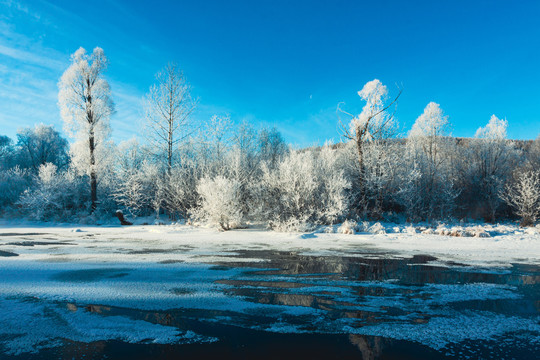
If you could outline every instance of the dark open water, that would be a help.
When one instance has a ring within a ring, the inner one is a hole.
[[[316,314],[298,315],[276,314],[260,311],[244,312],[188,309],[159,311],[146,311],[92,304],[70,304],[104,316],[120,315],[178,328],[216,339],[210,343],[172,344],[168,345],[123,343],[119,341],[103,341],[80,343],[64,340],[62,346],[32,354],[14,356],[0,355],[2,359],[203,359],[315,359],[324,358],[347,359],[540,359],[539,329],[540,309],[540,267],[514,263],[510,269],[484,269],[453,263],[441,263],[429,255],[401,259],[373,257],[373,254],[352,254],[348,256],[312,256],[270,251],[242,251],[237,257],[265,259],[265,262],[223,261],[212,264],[212,271],[225,273],[232,268],[243,268],[242,272],[231,277],[224,276],[215,282],[225,285],[224,292],[232,297],[241,297],[252,303],[302,307],[316,309]],[[176,288],[178,295],[189,295],[189,289]],[[519,327],[525,320],[533,325]],[[66,274],[66,282],[74,274]]]

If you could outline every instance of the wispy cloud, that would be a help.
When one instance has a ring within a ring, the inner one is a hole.
[[[0,41],[0,55],[14,59],[22,62],[39,66],[47,68],[53,70],[59,70],[65,67],[65,62],[57,59],[52,58],[49,56],[43,56],[38,53],[25,50],[11,46]]]
[[[41,14],[31,9],[20,1],[6,0],[2,0],[0,3],[4,8],[5,9],[9,9],[13,11],[20,12],[21,12],[32,18],[36,20],[41,20]]]

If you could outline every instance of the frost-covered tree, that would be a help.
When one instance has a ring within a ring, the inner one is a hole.
[[[80,178],[72,171],[59,172],[55,164],[47,163],[40,166],[33,186],[27,189],[22,195],[18,202],[18,204],[29,217],[40,220],[64,220],[81,208],[84,202],[83,193],[80,189]]]
[[[260,217],[270,222],[270,226],[275,229],[284,230],[305,231],[318,224],[330,224],[336,222],[345,215],[349,204],[347,190],[351,187],[338,165],[340,158],[330,146],[326,146],[318,153],[311,151],[291,151],[279,164],[275,171],[263,165],[263,175],[257,199],[260,203]]]
[[[204,219],[213,225],[217,225],[222,230],[227,230],[239,227],[243,225],[244,219],[242,212],[242,207],[239,202],[240,196],[241,186],[240,182],[234,179],[228,179],[222,176],[217,176],[215,179],[203,178],[197,187],[197,190],[201,197],[201,201],[200,212],[198,216]]]
[[[256,130],[248,122],[244,122],[238,126],[233,137],[232,169],[236,178],[243,184],[247,182],[253,176],[255,171],[257,170],[260,159],[257,153],[257,146],[258,148],[257,139],[258,135]]]
[[[469,173],[469,182],[466,186],[465,193],[470,192],[470,196],[467,200],[471,202],[476,199],[481,198],[480,207],[479,211],[483,214],[484,218],[489,221],[495,221],[496,212],[501,202],[500,194],[511,173],[511,163],[516,154],[515,146],[506,139],[506,131],[508,124],[506,120],[499,119],[493,114],[486,127],[480,127],[475,134],[475,138],[470,141],[469,151],[465,153],[465,167]]]
[[[506,186],[505,191],[501,194],[504,200],[514,209],[516,213],[521,219],[520,225],[524,227],[527,226],[533,226],[540,214],[540,171],[536,170],[529,170],[527,171],[518,171],[516,174],[516,179],[514,183]]]
[[[190,144],[190,146],[198,148],[196,156],[199,165],[205,177],[214,177],[218,175],[225,175],[226,171],[226,157],[232,145],[233,131],[233,124],[229,115],[213,115],[209,121],[205,125],[203,129],[199,132],[198,137],[195,141],[195,144]]]
[[[156,165],[144,160],[135,167],[121,167],[118,171],[118,179],[114,190],[112,194],[117,203],[125,207],[129,211],[132,216],[146,215],[153,209],[152,200],[157,196],[155,186],[156,180],[160,176]]]
[[[365,199],[363,213],[377,220],[382,219],[384,214],[391,211],[395,208],[396,196],[402,183],[403,177],[401,176],[404,171],[408,171],[411,169],[404,169],[405,162],[403,158],[403,142],[397,139],[389,139],[370,142],[365,148],[365,190],[364,195]]]
[[[179,218],[187,219],[191,211],[197,206],[199,199],[199,194],[197,188],[200,179],[204,174],[197,166],[193,159],[186,158],[182,160],[182,165],[173,167],[170,173],[165,174],[165,180],[163,184],[162,200],[162,204],[167,210],[171,218],[175,220]]]
[[[430,102],[425,108],[423,113],[416,120],[408,136],[416,140],[416,144],[422,147],[424,151],[430,159],[436,159],[441,153],[440,149],[441,145],[439,140],[443,137],[447,136],[449,127],[448,116],[444,114],[438,103]]]
[[[454,188],[450,163],[451,155],[455,150],[455,142],[448,137],[448,118],[437,103],[430,102],[424,110],[423,114],[418,117],[409,134],[407,142],[409,168],[419,175],[404,182],[401,191],[404,206],[406,206],[410,218],[428,219],[443,218],[451,214],[455,204],[454,200],[459,192]],[[414,202],[410,202],[413,198],[417,198]]]
[[[40,166],[49,163],[54,164],[57,168],[62,169],[66,168],[69,162],[68,147],[68,142],[50,125],[39,124],[32,128],[28,128],[20,129],[17,134],[17,145],[19,149],[19,163],[22,167],[30,168],[36,175]]]
[[[136,137],[120,142],[116,150],[115,159],[116,159],[115,163],[118,172],[127,171],[133,171],[139,169],[143,163],[147,158],[147,150],[139,142]]]
[[[359,183],[360,189],[364,187],[365,156],[364,151],[364,144],[373,140],[389,138],[395,134],[396,125],[393,113],[388,111],[391,106],[397,102],[401,92],[388,104],[388,89],[377,78],[365,84],[363,88],[358,93],[362,100],[366,102],[360,114],[355,116],[344,111],[338,107],[338,111],[350,116],[351,120],[348,126],[341,123],[342,130],[345,137],[355,142],[359,165]]]
[[[226,158],[231,145],[231,132],[232,124],[229,117],[215,115],[206,123],[204,128],[200,129],[191,137],[182,142],[176,149],[175,160],[171,169],[160,176],[163,180],[159,193],[161,195],[160,206],[167,211],[171,219],[176,220],[180,218],[187,219],[199,203],[199,195],[197,191],[197,186],[202,177],[213,178],[220,175],[224,177],[227,173],[228,166]]]
[[[535,169],[540,169],[540,135],[538,135],[531,145],[529,150],[527,153],[527,161],[529,165],[530,168]]]
[[[15,150],[13,146],[13,141],[8,136],[0,135],[0,170],[10,168],[11,166],[13,155]]]
[[[191,118],[191,115],[195,109],[197,101],[192,98],[190,85],[187,82],[183,74],[174,63],[169,63],[165,68],[156,75],[156,84],[152,85],[144,100],[145,117],[148,127],[147,136],[154,154],[159,157],[164,157],[165,162],[168,172],[170,172],[175,162],[176,149],[179,143],[185,140],[194,133],[195,128]]]
[[[165,184],[164,175],[159,169],[159,165],[151,161],[148,157],[148,152],[145,146],[140,144],[136,138],[121,142],[118,146],[115,158],[115,177],[113,189],[111,193],[117,204],[125,208],[133,216],[149,215],[154,210],[158,216],[163,204]]]
[[[0,171],[0,209],[5,209],[14,205],[21,195],[32,183],[32,177],[27,169],[23,169],[18,166],[14,166],[14,167]]]
[[[274,127],[267,129],[263,129],[259,132],[259,136],[258,140],[259,144],[260,161],[266,165],[269,169],[275,169],[277,165],[289,151],[289,147],[283,138],[280,132]]]
[[[103,76],[107,67],[108,61],[102,48],[96,47],[91,54],[87,54],[86,49],[80,48],[71,56],[71,65],[63,74],[59,82],[59,104],[66,131],[77,140],[71,150],[72,161],[75,168],[90,177],[91,209],[92,213],[96,208],[98,199],[98,179],[100,168],[107,154],[107,139],[109,135],[109,119],[114,110],[114,104],[111,98],[109,85]]]

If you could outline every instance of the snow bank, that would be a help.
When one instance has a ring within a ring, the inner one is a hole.
[[[51,238],[74,243],[76,247],[63,246],[61,250],[42,247],[42,251],[3,246],[2,250],[30,256],[35,259],[52,260],[52,253],[65,254],[65,260],[76,261],[99,257],[104,261],[115,262],[115,257],[107,255],[122,253],[125,260],[132,253],[132,261],[145,261],[149,259],[157,261],[197,261],[198,256],[214,256],[252,248],[285,251],[299,251],[306,254],[337,255],[356,253],[359,249],[377,254],[407,256],[417,254],[430,254],[444,261],[448,260],[472,265],[493,266],[509,266],[512,262],[540,264],[540,227],[523,229],[514,224],[499,224],[441,225],[435,229],[405,224],[377,223],[364,223],[360,225],[350,221],[337,226],[326,227],[310,233],[281,233],[256,229],[247,229],[224,232],[184,225],[153,226],[155,225],[125,227],[115,226],[88,227],[32,223],[20,223],[13,226],[4,220],[0,224],[0,232],[20,234],[42,232]],[[148,252],[160,249],[163,253],[144,254],[145,248]],[[181,253],[176,249],[183,248],[192,250]],[[460,233],[464,236],[453,236]]]

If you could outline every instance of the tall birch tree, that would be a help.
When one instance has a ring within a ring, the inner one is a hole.
[[[152,148],[157,156],[164,156],[168,173],[170,174],[174,162],[175,148],[180,142],[187,139],[194,131],[194,127],[190,116],[195,109],[197,101],[191,97],[191,87],[187,82],[183,74],[174,63],[169,63],[165,68],[156,75],[156,83],[152,85],[144,100],[145,116],[148,127],[147,136]]]
[[[108,60],[105,55],[103,49],[96,47],[91,54],[87,54],[86,50],[81,47],[71,57],[71,64],[63,74],[58,84],[59,90],[58,98],[61,115],[67,132],[76,139],[71,152],[73,165],[80,171],[88,175],[90,179],[91,205],[92,212],[96,209],[98,200],[98,180],[100,163],[106,146],[110,131],[109,124],[109,119],[114,110],[114,104],[111,97],[109,84],[103,76],[108,64]]]

